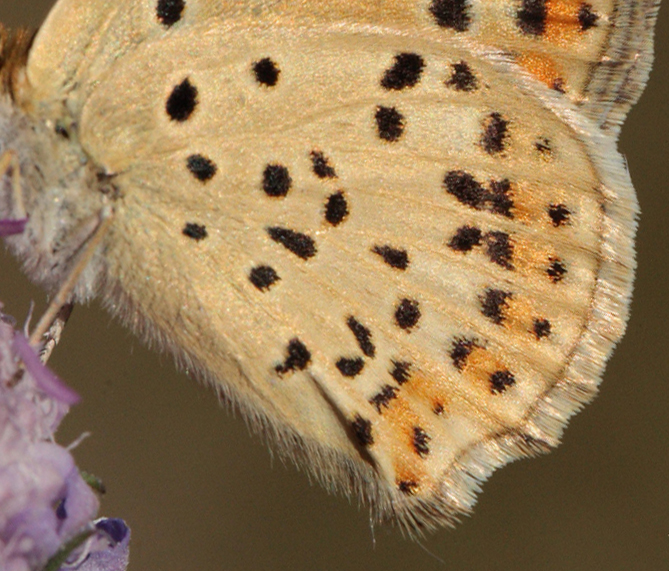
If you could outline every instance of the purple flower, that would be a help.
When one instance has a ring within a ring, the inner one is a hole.
[[[81,475],[69,451],[55,443],[53,435],[63,417],[79,397],[40,362],[35,352],[21,335],[15,332],[10,320],[0,312],[0,570],[5,571],[38,571],[70,541],[87,531],[92,536],[67,559],[73,563],[63,565],[61,569],[81,569],[87,571],[123,571],[127,564],[128,529],[120,520],[101,520],[107,524],[92,522],[99,508],[98,499]]]

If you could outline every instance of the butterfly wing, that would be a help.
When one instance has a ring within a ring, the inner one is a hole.
[[[649,65],[653,4],[638,2],[595,3],[551,2],[536,14],[536,3],[384,2],[355,5],[342,1],[312,6],[300,2],[188,3],[134,2],[103,10],[102,3],[59,2],[32,49],[28,73],[44,114],[62,114],[62,101],[77,122],[81,146],[116,188],[114,223],[104,246],[106,302],[126,323],[166,347],[216,386],[331,486],[359,491],[385,517],[393,515],[409,528],[442,523],[471,507],[478,484],[502,463],[556,445],[566,419],[595,394],[605,360],[624,330],[633,272],[634,194],[609,126],[616,126],[639,92]],[[54,34],[74,13],[79,19],[76,42]],[[622,38],[616,19],[623,17],[636,38]],[[55,62],[60,72],[55,83],[44,74]],[[602,64],[615,56],[620,65]]]

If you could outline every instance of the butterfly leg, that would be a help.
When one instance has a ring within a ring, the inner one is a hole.
[[[51,330],[55,326],[58,339],[65,323],[57,324],[64,314],[70,316],[65,309],[70,303],[70,297],[82,273],[94,255],[103,238],[111,225],[113,218],[113,211],[109,208],[105,208],[100,212],[96,227],[93,233],[84,245],[72,270],[59,289],[33,331],[30,336],[31,345],[36,346],[46,340],[45,350],[50,345],[46,358],[42,356],[43,361],[47,359],[55,343],[49,343]]]

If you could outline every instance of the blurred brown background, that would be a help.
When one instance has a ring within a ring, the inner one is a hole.
[[[609,365],[599,398],[572,421],[561,447],[546,457],[515,463],[496,473],[486,485],[474,514],[454,530],[441,530],[420,544],[404,539],[397,530],[383,527],[371,532],[367,512],[309,483],[305,475],[272,459],[257,437],[250,437],[243,422],[222,411],[211,393],[175,370],[170,358],[151,353],[96,306],[76,309],[63,341],[52,361],[53,368],[85,398],[67,417],[58,438],[66,444],[86,430],[93,434],[75,451],[80,467],[101,476],[109,487],[100,513],[125,518],[133,530],[130,571],[337,570],[568,571],[669,571],[669,199],[669,7],[664,6],[657,33],[657,61],[648,89],[626,124],[621,141],[640,198],[642,213],[638,244],[639,267],[630,329]],[[9,313],[23,321],[32,298],[42,307],[44,295],[23,278],[13,260],[0,251],[0,297]],[[0,0],[0,19],[8,25],[38,25],[54,2],[50,0]]]

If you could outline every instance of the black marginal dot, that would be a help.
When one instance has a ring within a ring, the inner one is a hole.
[[[507,178],[500,181],[490,180],[490,189],[486,200],[489,204],[491,212],[502,215],[508,218],[514,218],[513,213],[511,211],[514,206],[514,202],[511,196],[512,190],[510,181]]]
[[[494,372],[490,375],[490,389],[493,394],[500,394],[506,391],[508,387],[513,386],[516,382],[514,375],[509,371],[505,369]]]
[[[338,225],[345,220],[349,213],[348,203],[344,194],[341,190],[332,194],[328,198],[325,207],[325,218],[327,222],[334,226]]]
[[[206,182],[213,178],[217,171],[217,167],[215,163],[202,155],[196,154],[188,157],[186,163],[188,169],[200,182]]]
[[[186,78],[178,85],[174,87],[166,103],[166,112],[173,121],[183,122],[190,118],[196,107],[198,102],[197,100],[198,92],[197,88]]]
[[[398,490],[404,494],[409,496],[414,495],[417,491],[418,487],[418,483],[413,480],[402,480],[397,483]]]
[[[548,208],[548,214],[551,219],[553,226],[558,227],[569,223],[571,214],[570,210],[563,204],[551,204]]]
[[[450,357],[456,369],[462,371],[470,355],[474,349],[480,347],[479,343],[475,339],[463,338],[454,338],[450,354]]]
[[[256,288],[261,291],[265,291],[269,290],[271,286],[281,279],[280,278],[276,271],[271,266],[262,265],[253,268],[249,274],[249,279]]]
[[[553,283],[561,282],[567,272],[566,266],[560,259],[556,258],[549,258],[550,266],[546,271],[549,277]]]
[[[331,165],[329,159],[320,151],[314,150],[309,154],[312,162],[312,168],[315,175],[319,178],[336,178],[337,176],[335,170]]]
[[[505,150],[508,136],[508,121],[503,118],[501,114],[497,112],[493,112],[488,116],[484,122],[484,127],[481,140],[481,144],[485,152],[491,155],[498,154]]]
[[[374,440],[372,432],[372,422],[357,414],[351,425],[352,431],[358,443],[363,447],[367,447],[373,444]]]
[[[285,361],[281,364],[276,366],[275,369],[278,374],[282,375],[286,373],[298,370],[304,370],[309,364],[311,360],[311,353],[304,344],[298,338],[294,338],[289,341],[287,348],[287,355]]]
[[[486,192],[482,185],[470,174],[463,171],[449,171],[444,178],[444,186],[447,192],[455,197],[459,201],[464,204],[479,209],[483,206]]]
[[[179,21],[182,17],[185,6],[185,0],[158,0],[156,7],[156,15],[159,21],[166,27],[170,27]]]
[[[392,361],[393,369],[389,372],[393,378],[399,385],[402,385],[409,381],[410,375],[411,363],[404,361]]]
[[[501,290],[488,288],[480,299],[481,305],[481,311],[484,316],[488,318],[496,324],[501,324],[504,320],[506,318],[505,313],[509,306],[507,300],[512,298],[512,293]]]
[[[588,3],[583,2],[580,6],[578,16],[578,20],[581,26],[581,31],[585,32],[586,31],[596,26],[599,18],[597,14],[593,12],[593,7]]]
[[[452,250],[463,252],[469,252],[475,247],[480,245],[481,241],[482,233],[480,229],[472,226],[463,226],[458,229],[448,245]]]
[[[535,318],[533,322],[533,332],[537,339],[541,339],[549,336],[551,332],[551,323],[547,319],[543,319]]]
[[[401,270],[406,270],[408,266],[409,262],[408,254],[406,250],[394,248],[388,245],[382,246],[375,246],[372,248],[372,252],[380,256],[388,266]]]
[[[427,456],[430,451],[429,446],[429,442],[431,438],[421,427],[415,426],[413,429],[413,437],[412,442],[414,449],[419,456],[423,458]]]
[[[364,361],[361,357],[353,358],[346,358],[342,357],[336,362],[336,366],[339,370],[343,376],[352,378],[358,375],[363,370],[364,366]]]
[[[317,250],[313,239],[306,235],[292,230],[280,227],[269,227],[267,232],[271,239],[282,245],[292,253],[305,260],[314,256]]]
[[[435,403],[432,410],[435,415],[439,416],[443,414],[445,410],[444,406],[442,403],[438,402],[436,403]]]
[[[405,298],[401,300],[396,309],[394,316],[395,316],[395,320],[398,326],[403,329],[408,330],[416,326],[421,316],[421,313],[418,301]]]
[[[486,248],[487,254],[490,260],[505,269],[510,270],[515,269],[512,263],[514,246],[507,233],[499,231],[492,231],[485,235]]]
[[[197,241],[205,239],[208,235],[207,231],[205,226],[194,223],[186,223],[182,231],[182,234]]]
[[[564,94],[566,91],[565,79],[558,77],[553,80],[551,87],[554,90],[560,93]]]
[[[271,197],[285,197],[288,193],[292,185],[292,180],[288,170],[285,166],[278,164],[268,164],[263,171],[263,176],[262,187],[265,193]]]
[[[280,70],[275,62],[273,62],[268,56],[258,61],[253,64],[253,70],[256,80],[261,84],[269,87],[273,87],[277,84],[280,73]]]
[[[395,56],[393,66],[386,71],[380,83],[383,88],[387,90],[401,90],[415,86],[419,82],[425,63],[423,59],[420,55],[413,53],[402,53]]]
[[[451,87],[457,91],[472,92],[478,89],[478,83],[476,78],[468,64],[463,61],[451,65],[452,73],[449,79],[445,83],[446,86]]]
[[[548,13],[546,5],[546,0],[522,0],[522,8],[517,14],[517,25],[523,33],[529,35],[540,36],[544,34],[545,30]]]
[[[373,396],[369,401],[376,409],[378,413],[382,413],[382,408],[388,408],[391,400],[397,398],[397,393],[401,390],[397,387],[394,387],[390,385],[386,385],[382,387],[379,393]]]
[[[440,27],[449,28],[459,32],[464,32],[469,28],[471,21],[469,10],[470,6],[468,0],[432,0],[429,10]]]
[[[403,134],[405,126],[404,116],[393,107],[378,106],[376,112],[375,117],[379,138],[389,142],[397,142]]]
[[[363,354],[373,358],[375,355],[375,347],[371,340],[372,336],[371,331],[352,316],[349,316],[347,320],[347,325],[354,335]]]

